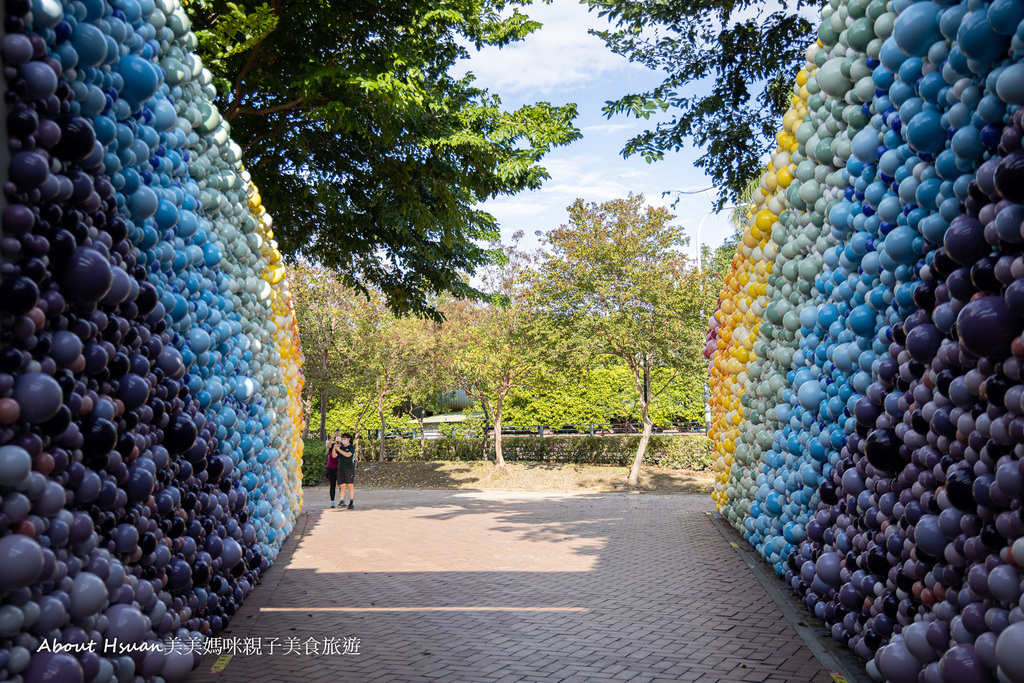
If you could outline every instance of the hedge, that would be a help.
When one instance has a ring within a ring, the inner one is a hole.
[[[583,436],[503,437],[503,456],[508,462],[552,462],[578,464],[599,464],[627,466],[633,462],[640,437],[636,435],[595,437]],[[671,468],[698,470],[710,470],[714,462],[711,441],[704,435],[671,436],[651,435],[644,462],[649,465]],[[441,438],[427,440],[423,461],[459,461],[482,460],[482,440],[478,438]],[[325,458],[323,442],[306,439],[306,456],[303,466],[304,481],[308,486],[322,478]],[[415,439],[387,439],[385,446],[385,455],[388,460],[408,461],[419,460],[419,441]],[[358,456],[362,460],[375,460],[379,451],[379,440],[360,438]],[[488,458],[494,458],[494,446],[492,438],[488,444]]]
[[[320,483],[324,477],[324,472],[326,464],[326,447],[324,442],[314,439],[303,439],[304,445],[302,467],[302,481],[305,486],[314,486]]]

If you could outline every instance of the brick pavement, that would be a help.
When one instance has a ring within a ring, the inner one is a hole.
[[[712,507],[707,497],[622,493],[570,495],[512,492],[421,491],[359,490],[357,511],[330,510],[310,491],[306,509],[276,563],[236,616],[223,637],[262,639],[263,655],[236,655],[219,675],[207,673],[216,658],[208,655],[188,683],[363,683],[459,682],[472,683],[631,681],[827,682],[831,680],[703,511]],[[360,654],[282,654],[283,644],[315,642],[334,637],[358,637]],[[269,639],[277,637],[275,654],[267,654]]]

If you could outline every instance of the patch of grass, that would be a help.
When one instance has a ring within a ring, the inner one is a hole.
[[[641,472],[640,483],[635,487],[629,487],[625,484],[630,468],[617,466],[521,462],[508,463],[504,469],[496,468],[492,462],[409,461],[405,462],[362,463],[357,467],[356,488],[490,489],[537,491],[594,491],[635,490],[665,493],[687,493],[708,494],[713,490],[714,480],[712,473],[667,468],[647,467]]]

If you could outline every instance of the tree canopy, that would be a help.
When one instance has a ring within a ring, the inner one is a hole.
[[[761,157],[771,148],[780,117],[788,107],[795,75],[804,59],[805,49],[816,39],[805,9],[821,5],[819,0],[784,0],[767,4],[753,0],[581,0],[612,23],[611,29],[591,32],[601,37],[612,51],[666,75],[662,83],[650,91],[626,94],[605,104],[606,116],[623,113],[648,120],[660,111],[669,113],[669,118],[629,140],[622,151],[624,157],[639,154],[650,162],[663,158],[665,152],[680,150],[689,138],[704,150],[697,161],[720,190],[719,207],[737,199],[762,167]]]
[[[496,255],[484,245],[498,237],[496,219],[476,205],[486,199],[539,187],[548,174],[539,162],[551,148],[577,140],[576,105],[555,106],[543,101],[505,112],[499,97],[473,85],[472,75],[457,79],[448,72],[472,48],[507,45],[521,39],[540,26],[518,10],[530,0],[342,0],[275,0],[249,8],[228,0],[196,0],[188,5],[205,65],[209,68],[234,139],[243,146],[247,165],[274,220],[276,238],[285,254],[300,254],[339,271],[347,285],[359,289],[372,285],[383,293],[392,311],[436,314],[430,297],[447,291],[460,298],[481,296],[466,278]]]
[[[702,373],[705,364],[701,352],[704,324],[701,312],[709,295],[703,278],[690,266],[681,250],[686,242],[682,229],[670,223],[675,217],[663,207],[646,207],[643,194],[598,204],[578,200],[569,207],[569,223],[545,235],[546,254],[535,277],[535,304],[555,320],[551,330],[561,330],[592,355],[607,354],[622,360],[630,370],[641,413],[643,433],[629,481],[636,484],[652,425],[649,410],[652,399],[667,389],[680,373]],[[650,384],[650,370],[654,367],[666,369],[660,383]]]

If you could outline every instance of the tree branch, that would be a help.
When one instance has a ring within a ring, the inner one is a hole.
[[[237,117],[241,103],[244,94],[243,81],[248,74],[255,65],[263,43],[270,33],[268,33],[260,38],[253,47],[245,64],[238,74],[233,88],[232,101],[224,115],[224,120],[232,121]],[[272,5],[275,13],[280,12],[281,0],[273,0]]]
[[[286,110],[294,107],[301,103],[305,100],[305,95],[301,95],[296,99],[290,102],[260,109],[256,109],[247,107],[233,107],[236,116],[241,114],[264,115]]]

